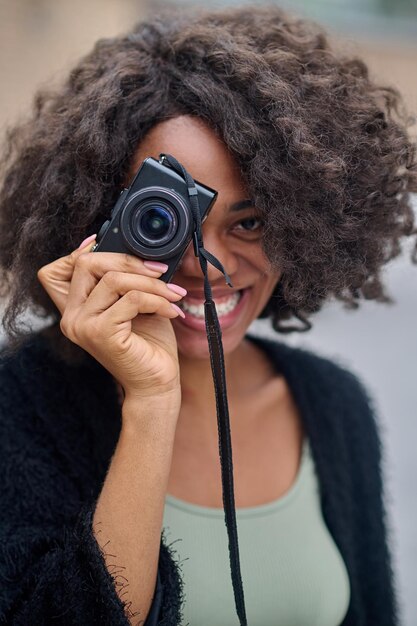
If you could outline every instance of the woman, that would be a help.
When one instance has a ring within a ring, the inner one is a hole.
[[[137,26],[128,36],[103,41],[74,69],[61,91],[38,96],[33,120],[11,135],[8,166],[1,197],[1,262],[10,298],[4,321],[11,334],[19,335],[18,315],[29,306],[52,319],[49,327],[6,352],[1,369],[2,501],[1,617],[7,624],[236,624],[224,531],[213,388],[203,316],[203,277],[193,250],[188,248],[171,284],[160,280],[167,266],[116,253],[90,253],[98,229],[145,157],[172,153],[195,179],[217,190],[219,196],[203,228],[205,247],[220,260],[233,281],[232,293],[217,268],[208,267],[222,331],[233,439],[236,503],[248,624],[393,625],[398,619],[385,527],[378,430],[369,402],[357,379],[333,363],[303,351],[249,337],[246,330],[256,317],[270,316],[276,331],[287,331],[292,315],[309,328],[308,316],[333,295],[356,307],[362,297],[387,300],[380,277],[382,266],[399,252],[401,238],[414,233],[409,194],[417,189],[415,152],[398,109],[401,100],[394,90],[373,84],[362,61],[337,56],[320,29],[270,6],[157,18]]]

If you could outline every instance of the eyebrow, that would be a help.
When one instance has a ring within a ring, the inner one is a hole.
[[[253,201],[250,199],[246,199],[234,203],[229,206],[229,211],[232,212],[236,212],[249,208],[253,207],[254,205]]]

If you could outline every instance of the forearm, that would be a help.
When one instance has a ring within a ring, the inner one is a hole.
[[[123,602],[131,602],[130,613],[145,621],[151,605],[156,581],[164,503],[171,464],[176,422],[175,408],[169,408],[169,402],[161,402],[159,407],[146,403],[124,401],[121,434],[96,506],[93,521],[94,534],[100,546],[104,549],[106,564],[111,574],[114,567],[123,567],[122,574],[127,580],[128,586],[119,588],[117,593],[123,592]]]

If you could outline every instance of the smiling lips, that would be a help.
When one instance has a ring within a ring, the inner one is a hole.
[[[217,315],[220,317],[229,313],[236,307],[241,297],[241,291],[236,291],[231,294],[220,298],[213,297],[216,304]],[[180,306],[183,311],[188,314],[201,319],[204,318],[204,303],[201,299],[186,297],[180,302]]]
[[[231,312],[237,305],[241,297],[241,291],[236,291],[228,295],[218,297],[214,296],[213,298],[215,302],[217,313],[219,317],[223,316]],[[203,319],[205,314],[204,311],[204,301],[200,298],[196,298],[189,296],[187,296],[178,304],[184,312],[197,318]]]

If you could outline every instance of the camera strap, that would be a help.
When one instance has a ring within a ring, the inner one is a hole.
[[[232,449],[223,348],[221,330],[207,272],[207,263],[211,264],[223,274],[228,285],[233,287],[229,276],[218,259],[204,248],[202,232],[202,223],[198,199],[198,192],[194,180],[182,165],[171,155],[161,154],[160,159],[168,163],[172,169],[182,176],[187,186],[188,194],[195,227],[193,235],[194,252],[199,261],[204,276],[205,310],[205,321],[215,393],[222,483],[223,505],[225,516],[225,523],[228,535],[229,557],[236,610],[241,626],[247,626],[246,614],[240,564],[234,492]]]

